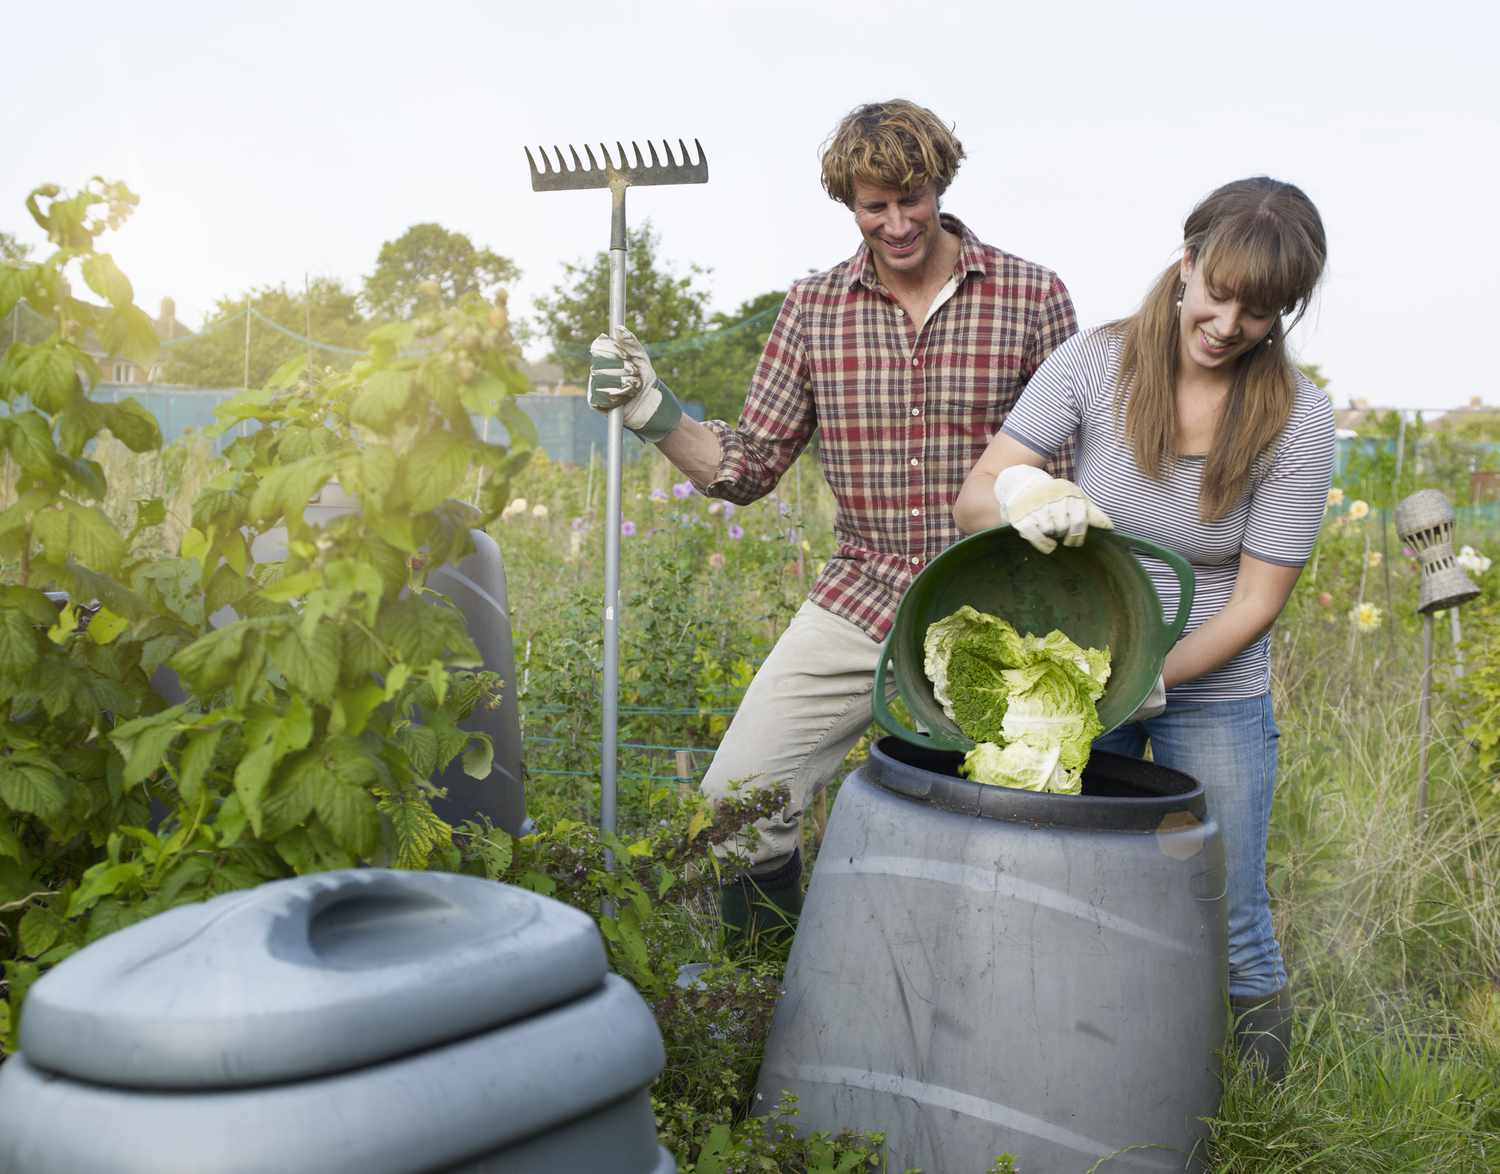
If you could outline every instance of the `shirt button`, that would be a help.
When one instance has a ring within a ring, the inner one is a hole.
[[[914,557],[910,560],[913,566],[920,565],[921,561],[920,557]]]
[[[915,367],[920,367],[920,360],[914,357],[911,364]]]
[[[916,458],[912,458],[910,462],[913,467],[919,465],[919,460]]]
[[[920,409],[913,407],[911,410],[911,415],[915,417],[920,415]]]
[[[895,312],[896,316],[900,317],[904,316],[904,311],[899,307],[895,307]]]
[[[911,512],[914,517],[919,516],[920,514],[920,508],[913,508]]]

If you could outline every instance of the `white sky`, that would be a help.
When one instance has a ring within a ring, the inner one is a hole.
[[[5,5],[0,27],[6,48],[0,72],[0,228],[40,242],[21,202],[35,183],[78,186],[94,173],[127,181],[143,203],[111,247],[149,311],[167,294],[195,327],[218,296],[322,273],[358,285],[381,245],[417,221],[436,221],[514,259],[524,272],[512,298],[517,313],[561,278],[561,264],[608,246],[609,199],[603,191],[532,194],[522,145],[698,137],[710,161],[708,186],[633,190],[629,216],[655,220],[667,259],[712,267],[713,309],[721,310],[848,256],[858,242],[850,216],[819,189],[816,150],[839,117],[858,102],[906,95],[954,123],[969,156],[944,203],[985,240],[1059,271],[1086,325],[1128,313],[1173,253],[1189,206],[1220,182],[1262,172],[1300,184],[1320,207],[1330,238],[1330,265],[1320,300],[1292,340],[1332,378],[1336,401],[1433,408],[1500,399],[1492,331],[1500,299],[1500,3],[1472,2],[1187,4],[1110,2],[834,3],[818,0],[501,3],[123,1]]]

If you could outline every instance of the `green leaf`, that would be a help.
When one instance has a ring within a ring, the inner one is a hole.
[[[131,284],[109,254],[99,253],[84,258],[81,271],[88,286],[112,305],[118,307],[130,304],[134,298]]]
[[[59,464],[63,472],[73,483],[80,495],[85,498],[102,501],[107,497],[107,482],[101,465],[94,460],[64,455],[59,458]]]
[[[37,905],[28,909],[21,919],[19,926],[19,938],[22,954],[34,958],[46,952],[56,943],[63,930],[63,922],[51,909]]]
[[[397,737],[398,742],[406,754],[414,772],[422,778],[430,778],[437,772],[438,740],[436,732],[427,726],[411,725],[401,730]]]
[[[339,479],[342,486],[352,495],[361,499],[368,512],[377,511],[384,505],[384,500],[396,483],[399,471],[399,461],[396,453],[389,445],[376,443],[364,447],[355,454],[341,459],[339,467]]]
[[[462,762],[465,773],[476,779],[487,779],[491,773],[493,762],[493,743],[487,735],[476,733],[464,752]]]
[[[90,620],[86,634],[93,643],[100,645],[107,645],[115,641],[129,626],[130,621],[105,607],[101,607]]]
[[[325,623],[315,629],[311,640],[305,639],[298,627],[291,628],[270,644],[269,654],[271,661],[282,673],[288,684],[316,702],[323,704],[331,701],[340,676],[340,636],[336,625]]]
[[[281,516],[300,519],[309,500],[332,476],[335,470],[335,461],[327,455],[319,455],[274,467],[263,476],[252,497],[249,508],[249,517],[254,520],[273,520]]]
[[[222,725],[190,734],[186,739],[179,759],[178,776],[178,789],[184,803],[192,805],[198,802],[204,780],[211,767],[215,752],[226,729]]]
[[[376,803],[372,795],[361,787],[344,781],[332,781],[327,785],[319,788],[315,795],[315,805],[318,815],[337,843],[359,857],[366,859],[374,853],[379,841],[380,820]]]
[[[100,340],[108,354],[122,356],[142,367],[150,367],[159,354],[160,342],[151,319],[135,305],[121,305],[105,315],[100,330]]]
[[[54,338],[30,350],[16,367],[14,377],[15,384],[38,407],[48,412],[57,412],[66,407],[77,397],[79,386],[75,363],[75,349],[62,338]]]
[[[470,453],[467,448],[450,433],[437,430],[421,436],[404,462],[405,483],[409,509],[416,513],[428,512],[450,497],[458,489],[468,470]]]
[[[60,504],[61,508],[41,511],[33,521],[33,533],[46,551],[49,561],[59,564],[75,559],[96,570],[109,574],[116,572],[125,553],[124,539],[107,515],[99,508],[64,499]]]
[[[101,403],[97,405],[101,420],[101,426],[109,429],[118,440],[133,452],[140,453],[158,450],[161,446],[161,435],[158,421],[133,397],[117,403]]]
[[[541,442],[535,421],[524,411],[514,399],[507,399],[498,405],[497,415],[509,434],[512,449],[525,449],[537,447]]]
[[[36,412],[30,410],[11,416],[7,439],[9,452],[24,472],[37,476],[44,476],[54,469],[59,458],[46,418]]]
[[[143,861],[135,860],[110,865],[107,860],[94,865],[84,873],[82,883],[70,898],[66,916],[72,918],[90,909],[102,899],[116,892],[123,886],[140,879],[146,869]]]
[[[25,297],[30,285],[29,271],[20,267],[0,266],[0,317],[8,316],[19,300]]]
[[[257,836],[263,835],[264,821],[263,796],[270,778],[270,773],[278,758],[277,746],[272,742],[266,742],[249,751],[237,764],[233,777],[235,790],[248,817],[252,828]]]
[[[157,497],[137,500],[136,529],[143,529],[163,524],[166,519],[166,510],[164,500]]]
[[[109,737],[126,758],[123,779],[125,787],[129,789],[154,773],[161,767],[167,750],[182,730],[182,719],[188,708],[188,703],[181,703],[158,713],[123,723],[110,732]]]
[[[53,771],[41,764],[20,759],[14,755],[0,759],[0,798],[12,811],[36,816],[49,823],[61,818],[66,806],[66,792]]]
[[[0,675],[18,679],[30,672],[37,662],[39,650],[36,623],[34,618],[8,606],[0,612]]]
[[[385,430],[407,407],[413,386],[413,373],[409,370],[382,369],[377,371],[363,382],[350,408],[350,418],[353,423],[380,432]]]
[[[265,383],[266,389],[271,390],[289,387],[296,382],[308,364],[308,351],[301,351],[277,368]]]

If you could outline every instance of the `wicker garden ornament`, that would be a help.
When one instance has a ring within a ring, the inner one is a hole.
[[[1421,575],[1418,612],[1425,615],[1463,603],[1481,593],[1456,562],[1453,541],[1454,509],[1444,495],[1437,490],[1423,489],[1410,495],[1397,504],[1395,511],[1396,529],[1403,542],[1416,552],[1421,561]]]

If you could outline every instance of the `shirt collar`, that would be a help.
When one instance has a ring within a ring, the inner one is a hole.
[[[969,272],[985,276],[988,272],[983,245],[973,233],[955,216],[941,212],[940,221],[945,230],[956,233],[960,239],[960,252],[953,271],[953,276],[961,281]],[[856,252],[850,259],[848,279],[850,288],[861,285],[869,289],[883,288],[868,246],[862,241]]]

